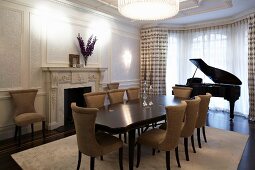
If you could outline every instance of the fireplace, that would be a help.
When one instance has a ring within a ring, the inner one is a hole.
[[[76,102],[76,105],[80,107],[86,107],[86,103],[83,96],[84,93],[88,93],[91,92],[91,87],[80,87],[78,88],[74,88],[64,89],[64,125],[65,127],[69,127],[73,125],[73,120],[71,107],[70,107],[72,102]]]
[[[75,92],[66,92],[70,89],[76,89],[81,96],[82,97],[73,97],[76,98],[80,98],[83,100],[82,94],[88,90],[92,92],[97,91],[102,91],[103,81],[102,83],[103,77],[103,73],[107,68],[94,68],[90,67],[82,68],[58,67],[43,67],[42,69],[44,73],[45,80],[46,86],[46,96],[47,94],[46,109],[47,109],[45,113],[46,119],[46,123],[48,130],[52,130],[65,125],[65,109],[65,105],[70,105],[70,100],[68,104],[65,104],[65,93],[77,93]],[[82,106],[83,101],[76,101],[78,106]],[[66,111],[70,113],[72,111]],[[69,117],[68,119],[70,119],[70,115]]]

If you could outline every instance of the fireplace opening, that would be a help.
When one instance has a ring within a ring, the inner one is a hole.
[[[91,87],[78,87],[80,88],[76,88],[64,89],[64,126],[68,128],[69,127],[73,127],[74,124],[73,121],[71,106],[72,101],[73,102],[76,102],[76,105],[80,107],[86,107],[86,103],[83,96],[84,93],[88,93],[91,92]]]

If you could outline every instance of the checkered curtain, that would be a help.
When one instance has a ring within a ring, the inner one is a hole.
[[[249,105],[250,103],[249,110],[249,118],[251,121],[255,121],[255,14],[253,14],[248,17],[249,23],[248,42],[248,77],[249,95]]]
[[[166,76],[166,61],[167,57],[168,41],[168,34],[166,29],[162,28],[142,28],[140,36],[141,36],[140,53],[141,54],[140,61],[140,71],[141,89],[144,90],[144,83],[146,79],[146,90],[148,93],[149,86],[152,85],[152,92],[150,89],[149,93],[154,94],[166,94],[166,84],[165,80]]]

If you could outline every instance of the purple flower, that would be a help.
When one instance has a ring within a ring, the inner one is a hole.
[[[88,40],[86,45],[85,45],[83,40],[81,36],[80,35],[79,33],[77,38],[79,43],[79,44],[81,52],[82,56],[83,55],[85,63],[86,66],[88,57],[92,55],[94,48],[94,46],[97,40],[95,35],[94,39],[92,34],[91,36],[90,36]]]

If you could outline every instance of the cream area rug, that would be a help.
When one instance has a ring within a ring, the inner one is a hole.
[[[182,140],[180,140],[179,149],[179,153],[181,164],[181,170],[236,170],[242,155],[248,136],[239,134],[234,132],[220,130],[218,129],[206,127],[207,141],[209,142],[205,143],[202,138],[202,149],[198,148],[197,144],[197,140],[195,136],[195,141],[197,153],[193,153],[189,139],[189,151],[190,161],[186,161],[185,158],[184,148]],[[12,155],[13,159],[17,162],[22,169],[27,170],[72,170],[76,169],[78,157],[78,151],[77,147],[76,136],[74,135],[69,137],[65,138],[46,144],[20,152]],[[166,170],[165,161],[165,152],[162,151],[153,156],[151,148],[142,147],[142,152],[140,165],[138,169],[147,170]],[[104,156],[104,160],[102,161],[97,157],[95,161],[95,170],[119,170],[118,161],[118,152],[114,152]],[[128,149],[127,144],[125,144],[123,157],[124,169],[128,169]],[[89,169],[89,157],[82,154],[81,169]],[[174,151],[171,151],[171,169],[178,169],[175,157]],[[136,155],[135,157],[135,165],[136,163]]]

